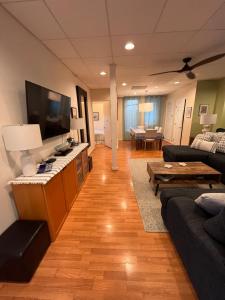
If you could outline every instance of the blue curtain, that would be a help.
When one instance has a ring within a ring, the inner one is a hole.
[[[161,110],[161,108],[162,96],[146,96],[145,98],[145,102],[154,104],[153,105],[153,110],[150,112],[148,112],[144,113],[144,123],[145,127],[147,127],[151,128],[155,126],[159,126],[163,124],[160,124]]]
[[[123,135],[124,140],[130,140],[130,128],[136,128],[138,125],[139,114],[138,107],[139,101],[139,97],[124,97],[124,102],[123,100],[124,106],[123,105],[124,119],[124,137]]]

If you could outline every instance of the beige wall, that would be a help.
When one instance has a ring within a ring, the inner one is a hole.
[[[176,103],[178,103],[184,99],[186,99],[186,107],[192,107],[192,111],[193,110],[195,101],[196,87],[196,83],[194,82],[186,86],[182,87],[178,89],[174,92],[166,96],[166,101],[165,105],[169,102],[171,103],[173,110],[173,117],[174,119],[174,114]],[[190,136],[192,120],[192,115],[191,118],[184,117],[183,130],[182,138],[181,143],[183,145],[188,145]],[[171,128],[172,125],[167,123],[166,117],[164,120],[164,128]],[[172,142],[172,139],[173,133],[171,130],[171,137],[165,137],[168,141]],[[166,115],[166,110],[165,113]]]
[[[25,91],[25,79],[47,87],[71,97],[73,106],[77,107],[77,101],[75,91],[75,85],[79,85],[86,90],[88,90],[86,86],[81,82],[52,54],[34,37],[10,16],[5,10],[0,7],[0,87],[0,100],[1,108],[0,113],[1,127],[10,124],[21,124],[27,122],[26,112]],[[0,181],[0,233],[6,228],[17,218],[17,214],[12,197],[11,187],[6,183],[11,179],[20,174],[20,153],[16,152],[6,152],[1,137],[0,144],[0,166],[1,170]],[[33,152],[37,161],[47,156],[53,152],[55,146],[65,140],[66,136],[64,135],[44,141],[44,147]],[[92,117],[90,115],[90,129],[91,133],[92,147],[94,146],[93,124]],[[92,112],[91,101],[89,101],[89,115]]]
[[[94,129],[95,129],[99,130],[104,131],[104,105],[105,101],[95,101],[97,102],[92,102],[92,106],[93,112],[98,112],[99,114],[99,121],[94,121]]]

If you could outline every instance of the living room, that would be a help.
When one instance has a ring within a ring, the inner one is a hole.
[[[0,221],[0,299],[191,299],[225,299],[224,279],[224,176],[225,172],[224,149],[224,122],[225,6],[223,0],[64,0],[0,0],[0,24],[1,138]],[[217,200],[212,200],[209,194],[216,194]]]

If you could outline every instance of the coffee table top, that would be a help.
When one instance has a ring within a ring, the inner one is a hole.
[[[148,162],[147,165],[147,169],[148,173],[152,173],[156,175],[217,175],[221,174],[220,172],[201,162],[184,162],[188,165],[184,166],[180,166],[178,162]],[[165,168],[164,165],[167,164],[172,165],[172,168]]]

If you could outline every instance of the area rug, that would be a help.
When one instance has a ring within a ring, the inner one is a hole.
[[[134,190],[144,226],[144,230],[147,232],[168,232],[164,225],[161,215],[161,203],[159,197],[160,191],[156,197],[153,190],[149,182],[149,176],[147,172],[147,162],[158,162],[163,160],[160,158],[144,158],[140,159],[129,159],[129,165],[131,173],[133,185]],[[194,187],[208,188],[208,185],[204,184],[198,185],[197,183]],[[224,188],[224,184],[218,184],[216,185],[212,185],[216,188]],[[178,187],[180,186],[175,184],[169,187]]]
[[[159,158],[148,158],[144,159],[129,159],[129,165],[131,173],[134,190],[139,208],[141,215],[145,232],[167,232],[162,220],[161,213],[161,203],[159,199],[159,193],[156,197],[149,182],[149,176],[147,172],[147,162],[152,162],[163,161]]]

